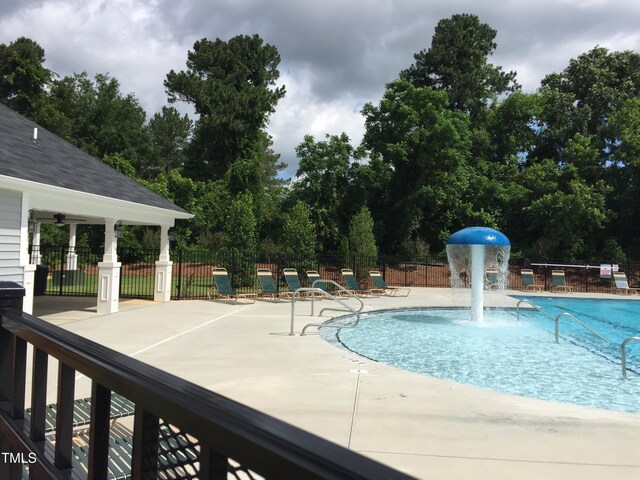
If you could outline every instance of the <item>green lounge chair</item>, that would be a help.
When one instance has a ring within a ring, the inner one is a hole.
[[[633,288],[629,287],[628,281],[625,272],[613,272],[614,285],[615,289],[615,293],[625,294],[629,295],[630,294],[638,295],[640,291],[638,288]]]
[[[551,291],[554,292],[558,292],[573,293],[573,287],[566,284],[565,275],[564,270],[552,270],[552,283],[553,285]]]
[[[487,267],[485,271],[485,282],[487,290],[496,290],[500,288],[499,270],[495,267]]]
[[[371,288],[373,289],[362,288],[357,281],[353,272],[351,269],[342,269],[341,272],[346,285],[348,290],[352,293],[358,295],[369,295],[378,296],[384,294],[384,290],[380,288]]]
[[[110,419],[114,420],[135,414],[135,405],[127,399],[116,393],[112,393],[110,408]],[[73,421],[73,428],[88,425],[90,422],[90,417],[91,407],[90,398],[83,398],[74,401]],[[57,404],[48,404],[45,409],[45,433],[53,432],[56,427]],[[25,419],[30,421],[31,413],[31,408],[25,409]]]
[[[338,290],[336,286],[332,284],[323,282],[319,282],[314,288],[319,288],[332,295],[336,295],[342,296],[342,290]],[[319,272],[315,270],[307,270],[306,274],[311,286],[313,286],[314,282],[321,279]],[[325,298],[322,294],[317,292],[313,294],[319,299]]]
[[[177,477],[175,472],[187,472],[191,469],[195,471],[196,463],[200,461],[196,443],[192,441],[185,434],[175,431],[167,425],[161,425],[158,444],[158,478],[192,478],[191,476]],[[109,440],[108,470],[107,479],[120,480],[128,480],[132,478],[131,469],[133,449],[133,437],[129,435],[117,436],[113,434]],[[72,447],[72,463],[74,472],[81,472],[88,476],[89,458],[89,445],[79,445]]]
[[[524,290],[533,291],[538,291],[542,292],[544,290],[544,286],[540,284],[535,284],[535,275],[532,269],[521,269],[521,285]]]
[[[283,292],[279,291],[277,286],[275,283],[270,269],[264,268],[257,268],[257,274],[258,278],[262,291],[259,296],[262,298],[269,298],[278,301],[280,300],[280,298],[286,297],[290,298],[292,296],[292,292],[286,291]]]
[[[296,269],[292,268],[285,268],[283,271],[283,275],[287,284],[287,286],[290,292],[294,292],[298,289],[303,288],[301,283]]]
[[[381,289],[385,295],[392,296],[409,296],[411,289],[407,287],[392,287],[388,286],[380,272],[376,270],[369,271],[370,277],[376,288]],[[406,294],[402,294],[399,292],[403,292],[406,291]]]
[[[312,287],[314,282],[321,279],[319,272],[314,270],[306,271],[306,275]],[[331,293],[335,288],[332,289],[333,285],[321,282],[316,285],[316,288],[320,288],[326,292]]]
[[[287,284],[288,289],[292,296],[295,291],[303,287],[301,283],[296,269],[292,268],[285,268],[283,271],[283,275]],[[300,292],[296,298],[309,297],[311,292],[305,292]]]
[[[226,268],[216,267],[211,269],[214,282],[214,286],[209,292],[209,299],[232,300],[236,302],[240,299],[250,300],[250,303],[254,303],[257,296],[255,293],[236,293],[232,286]]]

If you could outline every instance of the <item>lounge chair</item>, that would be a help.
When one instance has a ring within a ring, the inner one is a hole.
[[[112,393],[110,408],[110,419],[114,420],[135,414],[135,405],[127,399],[116,393]],[[90,425],[90,415],[91,407],[90,398],[83,398],[74,401],[73,423],[73,428]],[[45,433],[53,432],[56,427],[57,404],[46,404],[45,413]],[[30,420],[31,416],[31,408],[25,409],[25,419]]]
[[[558,292],[573,293],[573,287],[566,284],[565,275],[564,270],[552,270],[552,285],[551,292]]]
[[[195,470],[196,463],[200,461],[199,453],[196,448],[197,444],[184,434],[176,431],[166,425],[161,425],[159,430],[158,451],[158,470],[159,478],[177,478],[174,473]],[[127,480],[133,478],[131,472],[133,449],[133,437],[129,435],[116,436],[112,434],[109,440],[108,469],[107,478]],[[72,447],[72,465],[75,472],[89,473],[89,445],[78,445]],[[190,475],[178,478],[192,478]]]
[[[353,272],[351,269],[342,269],[341,272],[346,285],[348,290],[352,293],[356,295],[384,295],[384,289],[378,288],[362,288],[357,281]]]
[[[210,299],[232,300],[236,302],[240,299],[250,300],[250,303],[254,303],[257,296],[255,293],[236,293],[232,286],[226,269],[219,267],[212,268],[212,272],[215,288],[210,290],[208,295]]]
[[[332,295],[336,293],[340,294],[341,290],[337,292],[335,285],[329,283],[319,282],[314,288],[319,288]],[[314,270],[307,270],[306,274],[311,286],[313,286],[314,282],[321,279],[319,272]],[[323,294],[317,294],[318,298],[323,298]]]
[[[407,287],[392,287],[388,286],[384,279],[379,271],[375,270],[369,272],[370,277],[376,288],[383,290],[384,295],[393,296],[409,296],[411,289]],[[406,291],[406,294],[401,294],[400,291]]]
[[[278,301],[280,300],[280,298],[286,297],[290,298],[292,296],[292,292],[286,291],[279,291],[274,281],[272,274],[270,270],[266,268],[257,268],[257,274],[258,278],[262,291],[259,296],[262,298],[269,298]]]
[[[638,295],[640,291],[640,288],[633,288],[629,287],[629,286],[626,274],[623,272],[613,272],[614,285],[615,289],[615,293],[627,294],[627,295],[631,294]]]
[[[292,295],[297,289],[303,288],[301,283],[296,269],[292,268],[285,268],[283,271],[283,275],[287,284],[289,291]],[[299,297],[309,297],[308,292],[300,292]]]
[[[544,290],[544,286],[540,284],[535,284],[535,275],[532,269],[521,269],[521,275],[522,289],[530,291],[538,291],[542,292]]]
[[[485,274],[486,286],[488,290],[496,290],[500,288],[499,273],[498,269],[495,267],[486,267]]]

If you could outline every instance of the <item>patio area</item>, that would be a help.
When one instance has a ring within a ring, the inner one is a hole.
[[[291,303],[259,301],[252,305],[205,301],[176,301],[163,304],[137,300],[121,301],[119,313],[98,316],[93,298],[35,297],[34,314],[68,330],[181,377],[419,478],[495,479],[640,478],[637,448],[640,443],[640,415],[559,404],[494,392],[408,372],[380,364],[334,347],[317,335],[289,336]],[[452,305],[450,289],[413,288],[409,298],[364,298],[365,310]],[[296,302],[295,332],[299,332],[305,324],[319,320],[310,316],[310,302]],[[90,382],[81,376],[76,383],[76,398],[89,395]],[[55,401],[55,375],[49,376],[51,401]],[[316,305],[317,310],[330,304],[326,299]]]

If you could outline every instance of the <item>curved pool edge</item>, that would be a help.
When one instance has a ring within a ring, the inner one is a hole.
[[[564,349],[549,353],[547,318],[526,321],[510,324],[518,309],[513,307],[484,309],[494,313],[494,324],[483,322],[488,328],[466,328],[476,322],[452,316],[452,312],[469,310],[465,307],[426,307],[369,309],[355,320],[352,313],[327,320],[318,330],[321,337],[333,346],[374,363],[454,383],[499,393],[565,405],[640,415],[640,375],[636,368],[626,367],[632,378],[622,379],[620,359],[612,349],[615,342],[607,343],[608,350],[596,350],[573,332],[561,330],[560,345],[567,345]],[[439,340],[454,348],[432,347],[431,336],[424,336],[425,330],[431,334],[443,335],[443,324],[448,333],[455,332],[453,336],[440,336]],[[421,321],[419,313],[424,312],[427,318],[436,311],[444,311],[444,316],[430,316],[437,322]],[[536,332],[541,348],[536,350],[535,342],[531,343],[531,331]],[[381,320],[377,325],[364,323],[369,316]],[[469,338],[471,342],[470,348],[456,349]],[[394,342],[380,342],[381,338],[399,339]],[[396,320],[393,315],[411,313],[415,316],[401,316]],[[521,309],[523,313],[534,311],[531,307]],[[598,380],[585,390],[586,382]],[[579,365],[579,375],[574,374],[575,365]],[[541,356],[539,360],[530,361],[537,355]],[[526,324],[533,324],[533,327],[521,328]],[[414,342],[419,335],[423,342]],[[344,325],[335,328],[335,323]]]

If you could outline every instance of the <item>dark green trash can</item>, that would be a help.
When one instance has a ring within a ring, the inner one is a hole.
[[[34,296],[40,296],[44,295],[46,290],[47,282],[49,267],[45,265],[37,265],[35,273],[34,286]]]

